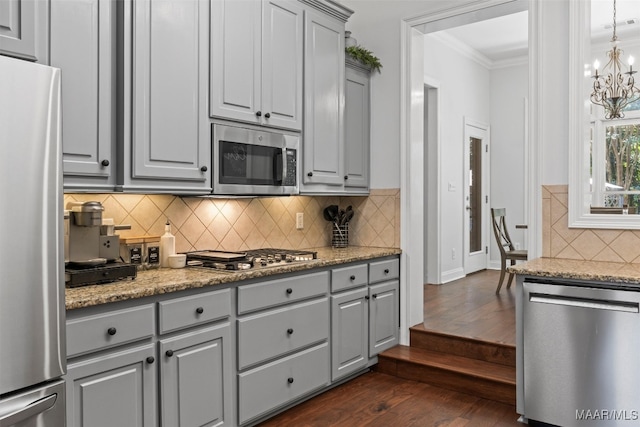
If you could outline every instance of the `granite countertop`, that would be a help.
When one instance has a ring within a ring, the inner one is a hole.
[[[401,253],[401,249],[391,248],[361,247],[354,246],[341,249],[335,249],[327,247],[309,249],[317,252],[317,259],[309,262],[288,264],[270,268],[232,272],[217,271],[212,269],[199,267],[188,267],[180,269],[171,269],[165,268],[139,271],[135,280],[124,280],[106,284],[66,288],[66,310],[78,309],[113,302],[169,293],[189,289],[207,287],[280,274],[306,270],[387,256],[397,255]]]
[[[594,261],[587,261],[566,259],[546,258],[539,258],[509,267],[508,271],[521,275],[567,279],[610,282],[630,284],[640,284],[640,264]]]

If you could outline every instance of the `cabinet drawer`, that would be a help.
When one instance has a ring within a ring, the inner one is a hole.
[[[303,347],[323,340],[327,340],[329,336],[329,305],[327,297],[320,300],[294,305],[238,320],[238,368],[242,369],[268,359],[297,350]]]
[[[238,375],[239,399],[239,420],[241,424],[284,405],[329,383],[330,371],[329,367],[330,359],[328,342]]]
[[[162,334],[172,331],[205,323],[229,317],[231,309],[230,294],[230,289],[225,289],[219,291],[162,301],[158,303],[159,311],[159,332]]]
[[[368,282],[368,268],[366,263],[361,265],[358,265],[335,269],[332,270],[331,275],[331,291],[335,292],[360,286],[365,286]]]
[[[107,348],[153,336],[155,331],[155,317],[154,306],[150,304],[143,306],[109,312],[67,321],[67,356],[69,357],[101,349]]]
[[[250,285],[246,285],[238,287],[238,314],[259,310],[326,294],[329,288],[329,271],[325,271],[317,273],[264,282]]]
[[[387,260],[383,261],[373,262],[369,264],[369,283],[375,283],[388,280],[397,279],[399,276],[399,259],[395,259]]]

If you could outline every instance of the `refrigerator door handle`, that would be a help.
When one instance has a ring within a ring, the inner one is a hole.
[[[48,396],[33,402],[23,408],[8,414],[0,416],[0,426],[5,427],[5,426],[9,427],[19,423],[29,418],[44,412],[54,406],[57,399],[57,392]]]

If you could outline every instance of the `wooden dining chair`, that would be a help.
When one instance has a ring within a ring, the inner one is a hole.
[[[502,286],[507,266],[507,260],[511,260],[510,265],[515,265],[517,260],[527,260],[528,256],[527,250],[515,250],[507,229],[506,222],[506,209],[502,208],[491,208],[492,222],[496,242],[500,251],[501,261],[501,270],[499,283],[495,293],[499,293]],[[507,287],[510,288],[514,274],[510,272]]]

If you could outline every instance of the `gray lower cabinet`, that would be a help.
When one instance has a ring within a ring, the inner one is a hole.
[[[154,305],[146,303],[136,306],[108,310],[100,309],[67,313],[67,344],[68,366],[66,377],[67,397],[67,427],[104,427],[117,425],[128,426],[155,427],[157,423],[157,372],[156,347],[153,341],[156,320]]]
[[[376,357],[380,352],[399,344],[399,261],[397,257],[367,264],[357,264],[332,270],[331,305],[332,380],[334,381],[359,371],[377,361]]]
[[[161,425],[165,427],[233,426],[232,374],[231,369],[232,349],[236,345],[231,340],[231,329],[229,319],[231,312],[231,289],[223,289],[209,292],[162,300],[158,302],[159,334],[163,334],[158,344],[160,363],[160,403]]]
[[[68,399],[67,416],[69,427],[96,427],[106,426],[155,427],[159,425],[167,427],[234,426],[234,410],[232,358],[235,346],[231,330],[231,289],[224,289],[208,292],[187,292],[185,296],[158,296],[137,304],[130,301],[67,312],[67,339],[68,371],[66,377]]]
[[[398,258],[369,262],[369,356],[373,357],[385,350],[399,344],[399,287],[400,263]]]
[[[1,0],[0,5],[0,54],[11,56],[41,63],[48,64],[48,52],[49,10],[49,0]]]
[[[368,333],[369,329],[368,322],[368,291],[365,287],[331,296],[332,333],[331,337],[332,347],[332,380],[334,381],[349,374],[365,368],[368,362]]]
[[[229,369],[230,357],[230,331],[229,322],[220,325],[182,334],[175,337],[164,339],[159,341],[160,369],[160,395],[161,425],[166,427],[181,426],[230,426],[231,398],[229,394],[231,377]]]
[[[67,427],[102,427],[125,426],[156,427],[157,423],[157,381],[155,357],[156,351],[153,342],[123,350],[115,350],[100,354],[93,358],[68,363],[66,379],[67,411]]]
[[[68,311],[67,316],[67,339],[68,371],[66,377],[68,427],[147,426],[180,427],[254,425],[277,413],[376,363],[378,353],[399,343],[399,260],[396,256],[379,259],[301,273],[278,275],[216,290],[192,290]]]
[[[242,425],[254,422],[274,411],[282,408],[330,384],[329,313],[329,271],[289,277],[278,280],[270,280],[238,288],[238,317],[237,321],[238,341],[238,384],[238,422]]]
[[[318,345],[243,373],[238,374],[239,408],[239,423],[243,424],[260,415],[267,413],[329,384],[330,375],[329,362],[330,355],[328,341]]]
[[[389,348],[393,347],[399,343],[399,300],[398,292],[400,283],[396,280],[375,285],[369,287],[369,356],[372,357]]]

